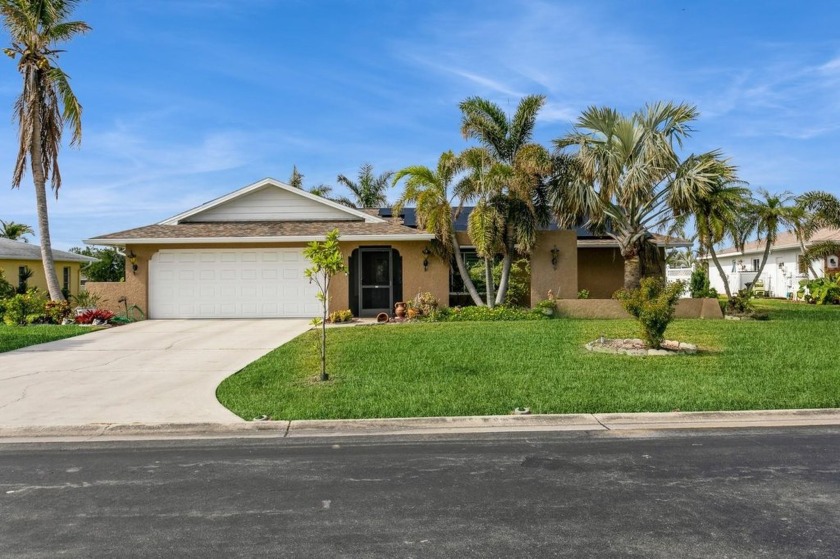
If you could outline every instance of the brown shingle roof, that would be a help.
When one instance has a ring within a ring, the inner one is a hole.
[[[809,241],[806,241],[806,246],[823,241],[833,241],[840,242],[840,229],[823,228],[815,232]],[[799,247],[799,242],[793,232],[784,232],[778,234],[777,238],[772,247],[776,249],[786,248]],[[766,245],[766,240],[758,240],[745,243],[743,253],[757,252],[763,251]],[[736,254],[740,254],[743,252],[734,247],[728,247],[717,252],[718,256]]]
[[[363,236],[416,235],[419,240],[429,237],[425,231],[405,227],[396,220],[389,220],[383,223],[372,223],[361,221],[260,221],[238,222],[193,222],[170,225],[155,224],[119,232],[94,237],[89,241],[156,239],[184,239],[243,238],[302,237],[306,238],[323,236],[337,228],[342,236]]]

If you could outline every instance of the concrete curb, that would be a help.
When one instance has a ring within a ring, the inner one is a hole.
[[[546,431],[644,431],[674,429],[746,428],[804,426],[840,426],[840,408],[823,409],[694,412],[535,415],[522,415],[373,419],[268,421],[231,423],[125,423],[74,425],[0,426],[0,443],[104,440],[204,438],[241,438],[248,437],[293,438],[404,435]]]

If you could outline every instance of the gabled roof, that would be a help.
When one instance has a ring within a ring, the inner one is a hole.
[[[401,225],[397,220],[381,220],[376,223],[343,220],[339,221],[315,221],[293,222],[289,221],[247,222],[219,222],[181,223],[174,225],[156,224],[101,236],[85,240],[87,244],[106,245],[149,244],[251,243],[324,241],[328,232],[338,228],[341,241],[394,241],[401,240],[422,241],[434,239],[434,235]]]
[[[728,247],[716,252],[717,256],[727,256],[744,254],[759,253],[765,250],[766,240],[757,240],[745,243],[743,252],[734,247]],[[829,228],[823,228],[816,231],[809,240],[805,242],[806,247],[818,242],[829,241],[840,242],[840,230]],[[791,231],[787,231],[778,234],[776,240],[772,245],[772,248],[778,250],[792,248],[799,248],[799,242],[795,234]]]
[[[330,231],[338,229],[342,240],[387,241],[407,240],[422,241],[434,239],[433,235],[402,225],[399,220],[382,218],[376,210],[362,210],[345,206],[267,177],[262,180],[155,224],[99,236],[83,241],[88,244],[105,245],[146,244],[168,244],[306,242],[323,240]]]
[[[294,187],[271,178],[265,178],[252,184],[169,218],[159,222],[159,225],[176,225],[185,221],[200,221],[200,215],[233,202],[259,190],[269,188],[275,188],[310,201],[324,206],[347,216],[346,218],[360,220],[371,223],[383,222],[384,220],[378,216],[353,208],[349,207]]]
[[[0,260],[41,260],[41,250],[39,245],[26,243],[23,242],[0,238]],[[78,262],[85,263],[97,261],[96,259],[86,256],[64,251],[53,249],[53,257],[55,261],[64,262]]]

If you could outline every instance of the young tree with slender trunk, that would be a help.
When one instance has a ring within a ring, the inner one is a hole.
[[[3,51],[18,63],[18,69],[23,78],[23,89],[15,104],[15,119],[19,126],[19,150],[12,180],[13,187],[19,187],[28,163],[31,167],[35,192],[42,260],[50,297],[53,301],[64,300],[56,273],[52,251],[47,204],[46,185],[48,180],[57,198],[61,183],[58,156],[64,126],[68,124],[72,132],[71,146],[81,142],[81,122],[82,108],[69,85],[69,78],[57,64],[60,52],[56,46],[90,30],[85,22],[68,20],[79,0],[0,0],[0,15],[13,43]]]
[[[322,306],[320,346],[320,359],[321,363],[320,380],[325,382],[329,377],[326,371],[326,324],[328,315],[329,299],[329,290],[332,277],[340,273],[347,273],[348,269],[344,262],[343,257],[338,243],[339,231],[335,229],[328,233],[324,242],[312,242],[304,250],[305,257],[311,261],[313,265],[305,270],[306,277],[317,285],[318,289],[317,297]]]

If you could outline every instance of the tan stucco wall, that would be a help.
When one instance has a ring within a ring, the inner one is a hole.
[[[448,304],[449,275],[448,264],[433,255],[429,255],[429,264],[427,272],[423,270],[423,248],[428,247],[428,242],[395,242],[391,243],[377,242],[339,242],[346,264],[352,251],[361,246],[389,246],[399,251],[403,265],[403,298],[408,299],[412,298],[419,292],[430,292],[444,305]],[[132,251],[136,256],[137,271],[132,273],[130,261],[126,259],[125,282],[115,287],[107,286],[102,288],[107,298],[116,300],[123,295],[127,296],[129,306],[135,304],[148,314],[148,264],[154,253],[161,249],[216,249],[245,248],[303,248],[307,243],[270,244],[266,243],[228,244],[203,244],[131,245],[126,246],[126,252]],[[330,292],[331,299],[330,308],[334,310],[349,309],[349,279],[344,275],[333,278]]]
[[[592,298],[608,298],[623,285],[623,261],[617,249],[577,249],[575,233],[570,231],[541,232],[531,257],[531,300],[533,305],[546,298],[550,288],[558,299],[576,299],[579,289],[588,289]],[[403,265],[403,299],[410,300],[419,292],[431,292],[444,307],[449,301],[449,264],[433,255],[429,256],[428,270],[424,272],[422,250],[430,244],[426,241],[400,242],[339,242],[347,265],[351,252],[361,246],[389,246],[399,251]],[[90,290],[96,289],[112,304],[123,295],[128,298],[128,305],[138,305],[144,313],[148,313],[148,263],[154,253],[161,249],[293,248],[306,246],[306,243],[275,244],[261,243],[236,244],[234,243],[206,244],[126,245],[126,252],[133,252],[136,256],[137,271],[132,273],[130,260],[126,259],[125,283],[91,285]],[[330,290],[331,300],[330,309],[337,310],[349,308],[349,280],[345,275],[334,278]],[[551,250],[556,246],[559,252],[556,271],[551,264]],[[465,246],[472,245],[467,235],[461,232],[458,239]]]
[[[618,248],[579,248],[577,256],[578,260],[578,290],[588,290],[591,299],[610,299],[615,291],[623,287],[624,262]]]
[[[629,314],[625,311],[618,300],[612,299],[596,299],[578,300],[568,299],[557,301],[558,314],[563,317],[612,319],[631,318]],[[675,313],[675,318],[691,318],[724,319],[717,300],[711,299],[679,299]]]
[[[531,302],[532,306],[547,298],[549,289],[553,292],[554,296],[561,299],[576,298],[578,290],[578,273],[577,242],[575,233],[571,231],[546,231],[539,234],[536,246],[532,251],[530,259],[531,269]],[[552,255],[551,250],[555,247],[559,250],[556,270],[551,261]]]
[[[20,266],[26,266],[34,273],[27,283],[29,288],[33,288],[37,287],[39,291],[47,293],[48,291],[43,265],[40,260],[0,260],[0,269],[3,270],[5,279],[14,287],[18,287],[18,271]],[[55,268],[60,288],[63,286],[63,267],[70,267],[70,277],[69,288],[71,295],[78,295],[80,288],[80,270],[81,264],[78,262],[69,262],[55,261]]]
[[[395,242],[391,243],[371,242],[356,242],[340,243],[345,265],[349,263],[349,258],[353,250],[362,246],[388,246],[398,251],[402,259],[403,289],[403,299],[407,301],[414,298],[418,292],[423,293],[430,292],[439,302],[443,306],[447,306],[449,297],[449,264],[434,255],[429,255],[428,259],[429,263],[427,271],[423,269],[423,249],[429,246],[428,242]],[[330,288],[331,302],[331,308],[335,310],[349,309],[349,278],[345,277],[335,278]]]
[[[146,310],[145,306],[139,303],[142,299],[136,291],[139,285],[136,281],[131,287],[125,282],[92,282],[88,281],[85,285],[85,290],[100,297],[97,307],[102,309],[106,309],[117,314],[125,313],[125,306],[118,301],[124,295],[127,299],[129,307],[136,304],[145,314]],[[132,291],[132,286],[135,291]]]

